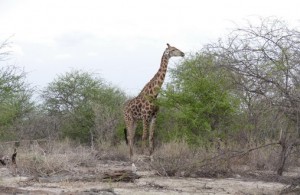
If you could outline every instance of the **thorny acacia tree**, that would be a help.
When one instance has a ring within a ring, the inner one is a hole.
[[[281,175],[287,157],[293,146],[297,145],[300,134],[300,46],[300,32],[295,29],[289,28],[286,23],[277,19],[268,18],[261,21],[260,25],[254,26],[250,24],[244,28],[238,28],[231,33],[226,40],[220,40],[218,43],[207,46],[207,51],[216,55],[220,66],[228,68],[232,73],[235,83],[244,99],[248,100],[244,107],[245,110],[251,110],[251,101],[262,103],[269,106],[269,111],[268,115],[273,115],[277,122],[280,121],[281,125],[274,126],[272,130],[278,134],[282,151],[280,157],[277,173]]]
[[[190,144],[203,145],[210,144],[214,137],[225,138],[228,134],[233,116],[236,110],[237,104],[234,97],[229,92],[230,79],[228,78],[226,70],[218,68],[214,62],[214,56],[201,53],[197,53],[189,56],[174,68],[170,70],[170,74],[171,80],[168,84],[166,89],[162,93],[163,97],[161,98],[159,103],[161,104],[163,109],[161,114],[158,119],[165,122],[158,124],[162,125],[162,130],[157,132],[163,134],[164,139],[183,139]]]
[[[12,53],[9,51],[10,45],[9,38],[0,44],[0,107],[0,139],[11,139],[17,136],[22,137],[22,132],[20,132],[18,127],[20,123],[22,123],[27,119],[26,116],[33,108],[33,103],[31,100],[32,90],[25,80],[26,76],[25,72],[19,68],[15,66],[7,65],[8,56]]]
[[[95,75],[91,73],[82,71],[75,70],[60,76],[48,85],[46,89],[42,92],[42,97],[44,101],[44,107],[49,116],[58,118],[57,130],[62,132],[63,135],[74,139],[78,139],[82,142],[94,144],[94,140],[101,141],[111,140],[118,125],[121,117],[120,111],[122,103],[125,99],[123,92],[116,88],[106,84],[101,78],[95,77]]]

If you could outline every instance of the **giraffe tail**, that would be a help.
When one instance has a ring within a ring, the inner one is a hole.
[[[127,129],[125,127],[124,130],[124,135],[127,146],[128,144],[127,133]]]

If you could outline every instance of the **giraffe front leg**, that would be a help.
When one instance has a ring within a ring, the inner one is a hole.
[[[136,125],[136,121],[132,119],[131,118],[128,122],[127,120],[127,126],[126,124],[127,130],[127,138],[129,147],[130,159],[132,159],[133,155],[134,140]]]
[[[149,124],[149,123],[147,118],[143,118],[143,128],[142,143],[142,151],[144,155],[145,153],[146,143],[148,130]]]
[[[156,115],[154,116],[153,117],[150,124],[149,137],[149,150],[150,156],[151,156],[154,150],[154,135],[155,127],[156,119]]]

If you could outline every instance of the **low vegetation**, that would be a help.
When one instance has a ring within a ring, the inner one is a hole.
[[[204,147],[195,147],[183,142],[172,141],[161,145],[155,152],[153,156],[153,160],[146,158],[139,158],[135,161],[138,171],[153,171],[158,175],[172,177],[170,176],[181,177],[213,177],[221,178],[231,176],[253,174],[266,173],[265,176],[274,177],[274,174],[269,174],[275,171],[277,167],[278,154],[280,151],[280,145],[276,143],[270,143],[262,147],[243,148],[238,151],[236,145],[206,148]],[[68,174],[76,176],[82,174],[100,174],[103,170],[99,169],[99,165],[104,164],[125,163],[127,166],[132,164],[128,156],[128,149],[124,142],[116,147],[106,144],[101,144],[92,149],[91,147],[81,145],[67,139],[63,141],[38,140],[30,142],[23,141],[18,143],[17,154],[17,170],[11,169],[14,174],[32,176],[39,178],[64,175]],[[16,146],[16,142],[7,142],[1,144],[2,151],[8,156],[12,155]],[[290,157],[285,167],[285,171],[291,167],[298,167],[298,153],[294,152]],[[5,166],[10,167],[11,163]]]

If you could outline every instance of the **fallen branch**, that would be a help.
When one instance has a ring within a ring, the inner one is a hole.
[[[252,148],[249,149],[244,151],[228,151],[218,155],[212,157],[207,159],[205,159],[199,162],[196,162],[197,165],[201,164],[200,168],[206,167],[212,165],[216,165],[216,161],[219,162],[222,160],[227,160],[238,157],[242,158],[244,156],[256,150],[260,149],[274,145],[277,145],[281,143],[277,142],[273,142],[268,144],[267,144]]]
[[[139,179],[141,177],[130,170],[112,170],[107,172],[94,175],[80,175],[70,176],[60,176],[42,177],[38,178],[38,181],[44,183],[51,183],[67,181],[72,182],[82,181],[87,182],[101,181],[106,182],[134,182],[135,179]]]
[[[112,171],[104,173],[104,176],[102,178],[103,181],[112,182],[121,182],[119,181],[126,182],[132,182],[136,179],[139,179],[140,177],[140,176],[134,173],[130,170],[118,170],[116,171]]]

